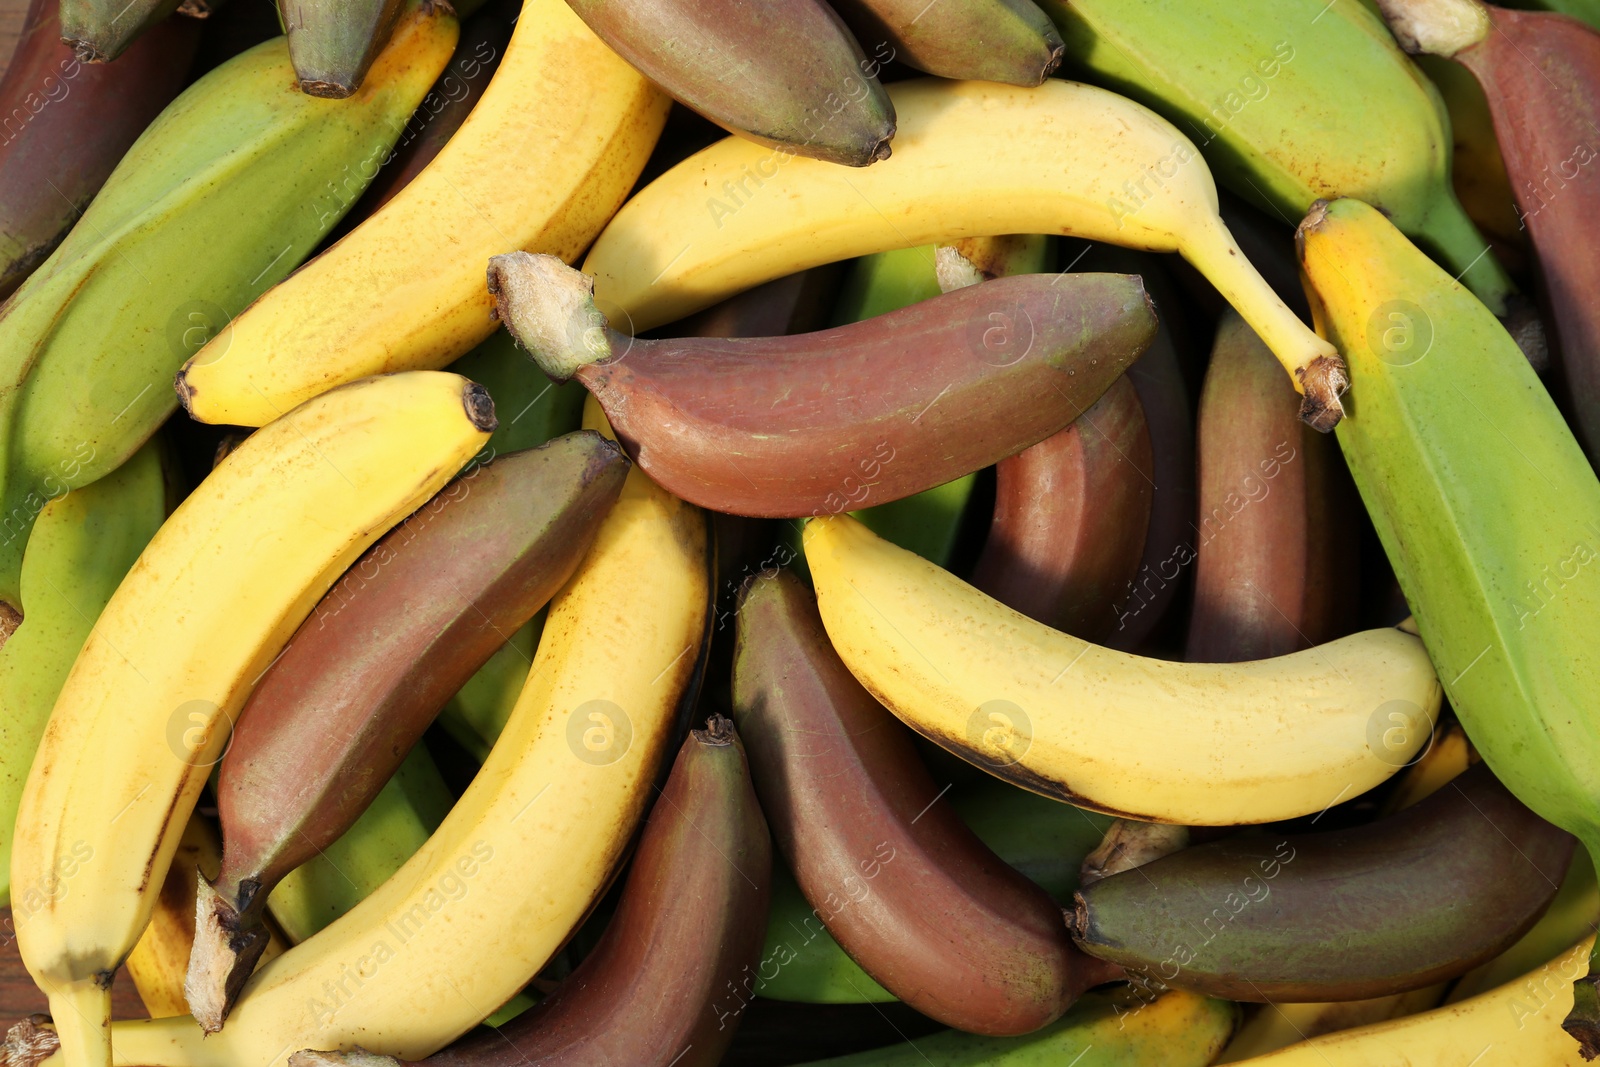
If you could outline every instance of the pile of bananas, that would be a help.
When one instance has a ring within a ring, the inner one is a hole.
[[[1600,3],[1556,0],[1513,11],[1474,0],[372,0],[35,0],[0,88],[0,895],[0,947],[19,955],[49,1014],[10,1005],[0,1067],[703,1067],[824,1062],[841,1066],[1580,1065],[1600,1053],[1600,480],[1600,252]],[[112,1020],[114,979],[126,968],[150,1018]]]

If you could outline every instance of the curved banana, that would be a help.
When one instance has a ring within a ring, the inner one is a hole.
[[[1266,341],[1306,397],[1303,416],[1325,430],[1343,414],[1336,398],[1346,384],[1338,354],[1295,316],[1243,256],[1217,214],[1217,192],[1205,163],[1187,137],[1144,106],[1104,90],[1054,79],[1033,90],[985,82],[904,81],[889,87],[899,122],[893,156],[863,171],[846,171],[817,161],[787,157],[736,138],[720,141],[668,171],[625,204],[596,241],[582,269],[594,278],[597,306],[615,323],[646,331],[752,285],[818,264],[928,242],[1006,233],[1059,233],[1154,251],[1179,252],[1204,273]]]
[[[478,104],[433,162],[387,203],[337,244],[250,306],[187,363],[179,378],[179,393],[192,417],[204,422],[256,426],[334,385],[378,373],[445,366],[489,336],[495,328],[483,270],[488,257],[518,248],[573,259],[589,244],[632,187],[660,133],[670,101],[594,35],[562,0],[525,0],[504,58]]]
[[[841,658],[872,695],[924,736],[1003,779],[1074,804],[1138,819],[1194,825],[1262,823],[1318,812],[1388,779],[1421,746],[1437,713],[1442,691],[1418,639],[1395,629],[1371,630],[1289,656],[1243,664],[1189,664],[1149,659],[1101,648],[1029,620],[932,564],[879,539],[853,518],[834,516],[814,520],[805,528],[805,549],[825,627]]]
[[[635,468],[579,570],[553,601],[535,663],[515,711],[481,771],[425,846],[385,884],[336,922],[254,973],[222,1032],[206,1037],[190,1017],[115,1025],[115,1063],[151,1067],[280,1067],[300,1048],[349,1049],[354,1046],[412,1061],[429,1055],[492,1013],[548,961],[605,891],[653,794],[652,785],[700,672],[699,654],[710,618],[708,550],[704,513],[666,494]]]
[[[106,607],[62,688],[34,762],[19,809],[12,861],[18,947],[29,971],[47,995],[71,1067],[110,1064],[109,986],[116,968],[144,930],[192,808],[252,684],[338,575],[383,532],[435,493],[483,444],[493,426],[492,406],[480,387],[454,374],[416,373],[369,380],[328,395],[248,438],[192,493],[156,534]]]

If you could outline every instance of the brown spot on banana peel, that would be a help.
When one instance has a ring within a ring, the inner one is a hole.
[[[909,735],[848,671],[828,642],[811,592],[789,571],[748,583],[741,596],[735,635],[733,705],[773,834],[804,892],[842,948],[878,982],[917,1010],[951,1026],[989,1035],[1024,1034],[1050,1022],[1108,972],[1073,952],[1059,910],[1044,891],[999,859],[955,814],[917,756]]]
[[[769,897],[772,855],[768,828],[754,793],[743,746],[729,721],[715,715],[705,728],[692,731],[683,744],[645,826],[617,910],[597,946],[546,1000],[493,1031],[480,1030],[420,1062],[435,1067],[552,1067],[572,1063],[672,1064],[676,1067],[715,1067],[728,1049],[757,978]],[[296,1053],[290,1067],[391,1067],[397,1061],[358,1051],[351,1053]]]
[[[1079,890],[1073,916],[1074,935],[1084,950],[1180,987],[1238,1000],[1307,1001],[1367,999],[1424,987],[1462,973],[1504,949],[1530,928],[1552,899],[1573,849],[1575,839],[1528,812],[1481,763],[1423,802],[1376,823],[1320,834],[1239,837],[1200,845]]]
[[[589,280],[553,258],[515,254],[494,258],[490,279],[502,319],[551,377],[577,376],[596,397],[637,463],[657,482],[684,500],[718,511],[757,517],[790,517],[837,512],[911,495],[1012,455],[1072,423],[1143,350],[1155,334],[1156,318],[1139,278],[1116,275],[1033,275],[1003,279],[941,296],[870,320],[811,334],[776,338],[643,340],[612,332],[592,303]]]

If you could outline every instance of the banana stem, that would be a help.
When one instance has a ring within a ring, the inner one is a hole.
[[[1588,973],[1573,982],[1573,1007],[1562,1022],[1562,1028],[1577,1041],[1584,1059],[1591,1060],[1600,1054],[1600,938],[1596,938],[1590,949]],[[1600,857],[1600,849],[1591,844],[1587,836],[1580,838],[1580,845],[1588,849],[1592,860]]]
[[[103,987],[96,978],[72,982],[51,991],[48,996],[50,1012],[60,1044],[65,1067],[111,1067],[112,1059],[111,1034],[111,999],[109,980]]]
[[[1446,187],[1414,235],[1417,244],[1439,261],[1469,290],[1499,318],[1506,316],[1518,289],[1491,249],[1489,244],[1461,206],[1453,191]]]
[[[1196,218],[1194,228],[1184,235],[1178,249],[1243,317],[1289,373],[1296,389],[1303,396],[1299,417],[1320,432],[1330,432],[1345,414],[1338,398],[1349,386],[1345,364],[1334,346],[1316,335],[1274,292],[1240,250],[1220,217]]]

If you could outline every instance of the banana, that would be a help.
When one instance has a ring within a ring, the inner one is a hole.
[[[1518,221],[1529,233],[1553,335],[1559,394],[1570,411],[1573,430],[1591,457],[1600,453],[1600,269],[1578,231],[1600,207],[1600,177],[1594,173],[1600,147],[1591,143],[1600,117],[1600,31],[1561,15],[1500,9],[1471,0],[1434,0],[1422,5],[1401,0],[1383,0],[1380,4],[1406,50],[1448,57],[1469,70],[1484,90],[1516,202]]]
[[[1519,219],[1514,196],[1486,96],[1472,73],[1458,64],[1432,55],[1417,55],[1412,58],[1436,86],[1450,116],[1450,125],[1454,140],[1451,171],[1452,184],[1458,199],[1471,219],[1494,244],[1497,255],[1515,276],[1525,275],[1527,264],[1527,233]]]
[[[581,432],[477,466],[368,550],[333,588],[256,683],[221,764],[216,791],[225,844],[219,877],[199,881],[194,949],[185,990],[191,1012],[208,1032],[218,1031],[266,941],[261,920],[269,892],[290,871],[315,857],[353,825],[410,751],[446,700],[568,580],[621,489],[628,464],[618,445],[592,432]]]
[[[1600,4],[1593,0],[1519,0],[1519,2],[1506,4],[1507,7],[1534,9],[1561,13],[1584,22],[1593,28],[1600,29]]]
[[[215,878],[222,858],[221,840],[215,824],[197,811],[191,815],[159,894],[148,926],[124,963],[150,1018],[187,1015],[183,985],[194,937],[196,882],[191,872],[198,870],[207,877]],[[264,962],[278,956],[289,946],[282,934],[268,923],[268,940],[259,958]]]
[[[1490,961],[1464,975],[1450,988],[1446,1003],[1454,1003],[1490,990],[1555,958],[1576,938],[1595,934],[1596,916],[1600,914],[1600,888],[1597,884],[1594,867],[1585,850],[1577,849],[1554,900],[1536,925],[1515,944]]]
[[[895,111],[876,76],[881,63],[895,57],[880,50],[870,61],[839,17],[823,0],[790,0],[780,5],[754,5],[734,0],[569,0],[573,9],[596,34],[641,72],[684,104],[727,129],[768,148],[859,168],[888,157],[895,130]]]
[[[1527,811],[1481,763],[1417,806],[1372,824],[1321,833],[1240,837],[1196,846],[1079,888],[1071,927],[1080,949],[1126,968],[1132,979],[1246,1001],[1356,1000],[1411,991],[1454,978],[1497,955],[1529,930],[1552,900],[1574,849],[1574,838]]]
[[[454,19],[438,9],[408,17],[381,57],[361,94],[333,105],[295,92],[283,41],[261,45],[200,79],[175,100],[135,143],[67,238],[0,312],[0,599],[15,605],[18,561],[38,508],[59,490],[88,484],[122,464],[173,410],[170,376],[202,336],[294,268],[350,203],[322,191],[327,182],[347,177],[355,193],[366,183],[361,161],[381,159],[447,59],[456,36]]]
[[[488,279],[502,319],[544,372],[555,379],[579,378],[606,410],[636,463],[671,492],[712,510],[756,517],[789,517],[842,511],[869,498],[882,503],[933,488],[1023,449],[1071,422],[1149,344],[1156,323],[1138,279],[1115,275],[1023,276],[963,290],[861,323],[807,335],[756,339],[634,339],[610,329],[593,301],[590,279],[554,257],[513,253],[491,259]]]
[[[496,75],[462,126],[423,173],[337,244],[244,311],[189,360],[180,376],[179,393],[192,417],[204,422],[255,426],[339,383],[382,372],[444,367],[493,333],[492,300],[482,282],[487,258],[515,247],[574,259],[589,244],[632,187],[660,133],[670,101],[590,32],[562,0],[526,0]]]
[[[339,99],[348,97],[359,88],[376,55],[392,31],[402,8],[401,0],[284,0],[281,11],[291,59],[302,92],[315,96]],[[426,4],[432,0],[412,0]]]
[[[1055,20],[1067,44],[1067,66],[1152,107],[1195,138],[1220,180],[1240,195],[1289,219],[1299,218],[1317,198],[1358,197],[1380,206],[1401,228],[1427,246],[1498,314],[1506,315],[1515,287],[1455,198],[1450,182],[1451,142],[1447,115],[1435,88],[1397,46],[1377,17],[1359,2],[1327,4],[1321,0],[1249,0],[1220,9],[1191,2],[1178,10],[1155,0],[1042,0],[1041,6]]]
[[[18,890],[17,941],[29,972],[48,995],[70,1067],[110,1065],[109,981],[146,926],[181,835],[211,765],[221,757],[231,722],[257,678],[332,582],[373,540],[438,490],[481,446],[493,425],[492,404],[480,388],[454,374],[412,373],[358,383],[306,406],[247,439],[188,497],[147,546],[94,627],[56,702],[19,806],[11,869]],[[317,515],[315,524],[285,523],[284,517]]]
[[[1325,1035],[1270,1054],[1242,1061],[1252,1067],[1372,1067],[1376,1064],[1404,1064],[1408,1067],[1522,1067],[1584,1067],[1588,1062],[1560,1026],[1561,1017],[1571,1006],[1572,980],[1582,976],[1593,939],[1591,934],[1548,963],[1472,999],[1391,1021]]]
[[[1050,1026],[1025,1037],[997,1038],[947,1031],[886,1048],[805,1064],[800,1067],[1056,1067],[1063,1064],[1075,1067],[1205,1067],[1225,1045],[1237,1022],[1237,1007],[1227,1002],[1174,990],[1144,1004],[1126,992],[1086,994],[1075,1007]]]
[[[1386,816],[1409,807],[1434,793],[1464,772],[1477,759],[1465,734],[1457,722],[1443,722],[1437,727],[1425,751],[1409,764],[1404,774],[1397,776],[1396,787],[1383,802],[1380,814]],[[1561,946],[1571,942],[1572,938],[1564,938]]]
[[[1032,90],[984,82],[950,82],[924,79],[891,86],[900,129],[894,156],[857,174],[805,159],[784,159],[739,138],[723,140],[672,168],[625,204],[597,239],[582,268],[595,279],[596,304],[611,318],[644,332],[755,284],[814,265],[910,245],[998,233],[1061,233],[1148,250],[1180,252],[1206,276],[1268,343],[1303,392],[1307,420],[1327,429],[1337,420],[1344,376],[1333,347],[1313,335],[1242,256],[1217,214],[1216,190],[1199,152],[1183,134],[1143,106],[1103,90],[1053,79]]]
[[[84,63],[103,63],[118,58],[135,39],[173,14],[181,6],[179,0],[59,0],[60,40],[73,48],[78,58]]]
[[[684,741],[642,835],[616,910],[597,945],[551,995],[507,1024],[468,1038],[420,1062],[457,1067],[550,1067],[557,1064],[610,1063],[654,1067],[717,1067],[734,1038],[753,982],[772,865],[771,843],[738,736],[729,720],[716,715]],[[362,1053],[301,1052],[290,1058],[290,1067],[397,1067],[399,1060]]]
[[[60,689],[108,600],[167,514],[159,444],[147,444],[126,465],[100,481],[52,500],[43,510],[23,562],[22,587],[30,612],[0,650],[0,794],[0,904],[12,903],[11,863],[16,815],[30,767]],[[15,904],[18,913],[34,909],[40,903],[27,895],[32,887],[26,882]]]
[[[1320,329],[1340,346],[1366,390],[1362,418],[1339,436],[1340,445],[1456,714],[1482,757],[1523,803],[1600,854],[1600,725],[1590,711],[1600,672],[1582,637],[1600,628],[1600,590],[1584,573],[1600,534],[1600,483],[1545,390],[1493,315],[1416,250],[1378,211],[1355,200],[1342,200],[1316,207],[1299,228],[1301,256]],[[1579,1028],[1600,1038],[1600,1002],[1587,982],[1578,993]]]
[[[116,65],[85,65],[60,39],[59,0],[32,0],[11,64],[0,82],[0,113],[8,118],[0,144],[0,299],[8,295],[50,254],[138,136],[182,88],[199,40],[199,26],[193,19],[171,19],[147,35]]]
[[[911,739],[854,679],[830,648],[809,590],[789,571],[747,583],[739,604],[731,700],[778,846],[827,931],[876,982],[924,1015],[964,1031],[1002,1036],[1029,1033],[1054,1020],[1089,987],[1120,977],[1119,969],[1097,966],[1073,950],[1059,909],[1046,892],[1009,867],[960,821],[915,753]]]
[[[857,39],[876,56],[887,50],[892,58],[927,73],[953,79],[978,79],[1030,87],[1037,86],[1059,66],[1064,47],[1054,25],[1032,0],[987,0],[951,5],[929,5],[921,0],[845,0],[835,5]]]
[[[1028,620],[932,564],[879,539],[846,515],[811,520],[805,531],[805,549],[824,625],[840,657],[871,694],[928,739],[1004,779],[1058,799],[1125,817],[1190,825],[1260,823],[1314,813],[1385,780],[1420,747],[1437,713],[1441,690],[1418,639],[1395,629],[1371,630],[1292,655],[1246,664],[1187,664],[1148,659],[1101,648]]]
[[[1286,411],[1287,389],[1261,341],[1238,316],[1227,312],[1220,323],[1202,391],[1198,421],[1199,505],[1195,530],[1194,591],[1184,658],[1196,662],[1231,662],[1272,658],[1316,645],[1348,632],[1356,603],[1345,587],[1356,568],[1355,502],[1343,480],[1336,443],[1291,420]]]
[[[744,291],[656,332],[660,337],[753,337],[810,332],[824,327],[840,284],[840,270],[830,265],[793,274]]]
[[[115,1025],[116,1064],[150,1067],[279,1067],[299,1048],[348,1049],[357,1043],[376,1053],[416,1060],[431,1054],[493,1012],[549,960],[599,898],[619,865],[647,802],[660,760],[696,692],[709,619],[709,548],[703,515],[632,470],[590,553],[552,604],[537,658],[516,710],[488,760],[428,843],[396,875],[335,923],[260,969],[245,987],[223,1031],[208,1036],[189,1018]]]

